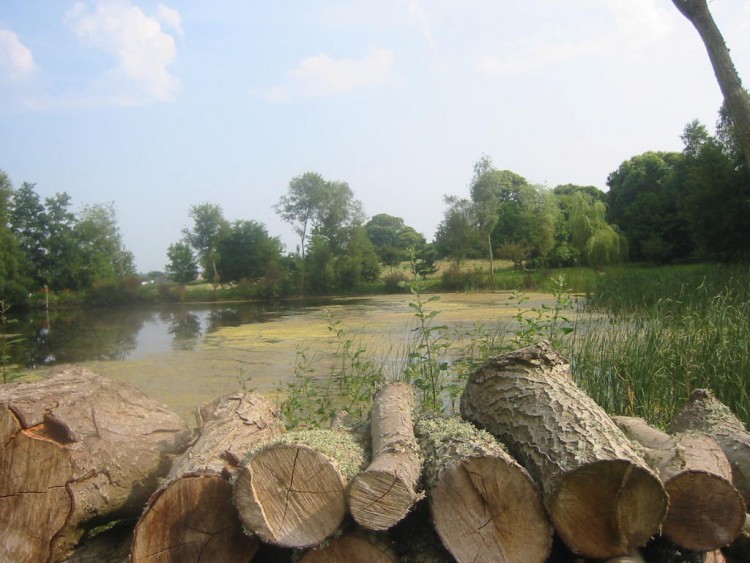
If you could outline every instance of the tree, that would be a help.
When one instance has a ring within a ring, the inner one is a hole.
[[[198,266],[189,243],[182,241],[170,245],[167,251],[167,256],[169,261],[165,268],[168,277],[177,283],[184,284],[195,280],[198,273]]]
[[[705,46],[728,111],[731,116],[739,143],[744,153],[746,167],[750,172],[750,100],[742,86],[741,80],[732,61],[729,51],[708,7],[706,0],[673,0],[673,5],[691,22],[698,32]]]
[[[471,196],[474,206],[474,213],[481,236],[486,239],[490,268],[491,286],[494,290],[495,279],[492,234],[498,222],[498,208],[503,187],[502,183],[505,178],[497,171],[493,170],[491,158],[484,154],[474,166],[474,174],[471,185]]]
[[[229,228],[229,222],[224,218],[222,209],[218,204],[204,203],[190,207],[189,215],[193,220],[193,229],[183,229],[184,238],[196,251],[204,276],[212,281],[216,287],[220,279],[216,265],[218,258],[217,249],[219,242]]]
[[[472,250],[478,247],[482,243],[478,239],[478,232],[475,225],[474,209],[470,200],[453,196],[444,196],[444,201],[447,206],[443,219],[438,226],[435,238],[435,244],[440,254],[451,259],[455,266],[459,267],[461,263],[468,255],[472,254]]]
[[[286,195],[283,195],[275,206],[276,211],[284,221],[292,225],[294,231],[299,235],[301,240],[298,252],[304,261],[310,231],[316,219],[319,209],[322,204],[326,181],[320,174],[313,172],[307,172],[292,179],[289,184]]]
[[[13,195],[13,187],[9,178],[4,172],[0,171],[0,300],[5,301],[7,305],[17,306],[25,304],[29,288],[31,284],[29,279],[24,276],[24,266],[25,258],[21,248],[11,228],[9,212]]]
[[[257,281],[276,263],[281,259],[282,245],[279,239],[269,235],[264,225],[256,221],[248,220],[240,220],[233,223],[231,227],[217,243],[217,253],[218,257],[216,265],[220,277],[223,282],[234,282],[244,280]]]
[[[394,266],[405,260],[409,259],[409,249],[416,249],[425,244],[424,236],[411,227],[407,226],[402,218],[382,213],[372,217],[365,225],[367,236],[374,246],[380,260],[387,265]]]
[[[312,233],[325,239],[332,253],[337,256],[344,250],[354,228],[358,227],[364,222],[365,216],[361,203],[354,198],[354,193],[346,182],[325,182],[315,214]]]
[[[114,204],[112,202],[105,204],[96,204],[84,206],[80,212],[78,220],[73,230],[76,246],[78,250],[76,267],[77,273],[77,289],[90,287],[94,281],[107,280],[112,280],[134,274],[135,270],[134,261],[132,253],[124,247],[116,218]]]
[[[570,242],[587,264],[598,268],[605,265],[623,261],[627,258],[627,242],[623,236],[605,220],[606,206],[602,201],[594,199],[584,191],[578,191],[572,195],[569,218]]]
[[[28,274],[39,287],[49,282],[46,270],[47,255],[46,240],[47,220],[43,204],[35,190],[35,184],[24,182],[13,194],[10,209],[10,224],[18,243],[26,258],[26,264],[29,269]]]
[[[347,244],[346,253],[336,261],[336,269],[337,285],[341,288],[349,291],[359,289],[363,282],[372,282],[379,278],[380,270],[379,260],[375,247],[368,237],[365,227],[360,225],[352,229],[351,236]]]

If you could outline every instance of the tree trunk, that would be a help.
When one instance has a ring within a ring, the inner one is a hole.
[[[371,535],[355,532],[340,536],[327,542],[322,547],[309,550],[298,559],[298,563],[351,563],[355,562],[372,563],[398,563],[399,559],[393,549],[384,539]]]
[[[673,0],[674,6],[691,22],[698,32],[704,44],[733,123],[745,158],[747,168],[750,172],[750,99],[742,86],[741,80],[732,61],[729,50],[726,45],[720,31],[716,25],[709,10],[706,0]]]
[[[422,458],[414,433],[412,413],[415,401],[414,387],[406,383],[392,383],[379,390],[374,399],[371,418],[372,462],[367,469],[354,477],[347,491],[349,509],[356,522],[367,529],[376,530],[387,530],[404,518],[418,499],[417,486],[421,472]]]
[[[667,509],[667,495],[657,477],[632,447],[627,439],[605,412],[573,382],[568,362],[555,352],[548,343],[544,343],[492,358],[470,376],[461,399],[461,411],[464,417],[487,429],[501,440],[542,486],[545,503],[558,534],[573,552],[587,557],[604,559],[624,555],[643,545],[658,531]]]
[[[340,526],[346,513],[345,489],[349,480],[364,467],[365,457],[363,448],[346,432],[330,430],[308,430],[289,433],[270,443],[261,446],[249,455],[248,461],[239,468],[234,491],[234,500],[241,519],[247,529],[257,534],[261,540],[283,547],[304,548],[317,545],[334,533]]]
[[[642,418],[626,417],[614,417],[615,422],[629,438],[644,447],[644,458],[660,477],[669,496],[669,508],[662,529],[662,534],[679,546],[695,551],[707,552],[726,546],[737,536],[745,520],[746,508],[744,501],[731,482],[731,470],[728,460],[716,441],[707,435],[695,433],[682,433],[672,436],[651,427]]]
[[[705,433],[715,439],[721,447],[730,462],[732,473],[732,480],[734,485],[742,495],[747,506],[750,502],[750,433],[745,428],[742,422],[731,412],[729,408],[717,399],[709,389],[696,389],[691,394],[687,402],[670,423],[668,431],[674,433],[692,430]]]
[[[539,491],[529,475],[502,447],[492,436],[457,418],[420,420],[417,425],[417,436],[425,455],[425,481],[434,525],[444,545],[459,562],[483,561],[504,563],[513,562],[533,563],[545,561],[550,553],[552,542],[552,529],[544,509]]]
[[[131,563],[151,561],[156,557],[163,563],[203,562],[211,563],[251,561],[257,548],[257,539],[244,534],[237,512],[232,502],[232,490],[230,481],[243,454],[261,442],[280,435],[285,427],[269,402],[262,397],[242,392],[238,392],[201,408],[197,413],[199,437],[191,448],[177,460],[162,486],[151,497],[136,527],[131,552]]]
[[[36,383],[21,383],[0,387],[0,523],[0,560],[18,562],[56,561],[61,559],[79,540],[88,526],[139,514],[150,495],[158,486],[158,479],[167,473],[174,457],[186,448],[191,434],[179,416],[124,383],[112,381],[84,369],[69,367]]]

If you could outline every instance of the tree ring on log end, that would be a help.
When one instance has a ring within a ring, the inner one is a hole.
[[[344,494],[346,482],[339,471],[326,456],[305,445],[280,443],[269,446],[254,454],[245,466],[240,468],[235,486],[235,504],[245,527],[256,534],[264,541],[283,547],[303,548],[319,544],[338,529],[344,518],[346,510],[346,500]]]
[[[525,470],[500,458],[480,457],[464,459],[446,470],[430,496],[433,519],[437,531],[446,547],[458,561],[491,561],[501,563],[522,561],[530,563],[546,561],[551,548],[552,538],[552,529],[546,515],[538,489]]]
[[[646,543],[657,532],[667,513],[668,499],[663,486],[654,473],[625,460],[604,460],[591,463],[573,471],[562,474],[546,496],[546,501],[551,519],[562,539],[572,551],[593,558],[605,559],[626,555]]]
[[[669,480],[664,486],[669,496],[670,508],[663,525],[663,534],[676,544],[684,548],[699,552],[710,551],[730,544],[739,533],[745,521],[745,503],[743,497],[726,479],[712,473],[701,471],[687,471]]]
[[[414,503],[415,493],[403,480],[391,472],[383,471],[368,471],[360,473],[352,480],[349,491],[349,510],[356,521],[369,529],[380,531],[387,530],[402,520]]]

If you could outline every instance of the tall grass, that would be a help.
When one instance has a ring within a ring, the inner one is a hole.
[[[581,332],[567,342],[565,351],[571,359],[577,381],[609,413],[641,416],[656,426],[665,426],[695,388],[709,388],[746,423],[750,422],[750,270],[745,266],[723,267],[706,265],[668,268],[626,268],[607,272],[597,282],[597,288],[588,303],[589,310],[597,314]]]

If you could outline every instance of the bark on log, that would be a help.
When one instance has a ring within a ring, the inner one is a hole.
[[[340,526],[346,513],[346,501],[345,490],[349,480],[361,470],[366,462],[363,447],[349,433],[333,430],[304,430],[283,435],[278,440],[261,446],[250,454],[247,461],[239,468],[234,490],[234,500],[241,519],[247,529],[255,533],[264,541],[284,547],[305,548],[317,545],[333,534]]]
[[[616,423],[630,439],[644,448],[644,458],[660,477],[669,496],[669,507],[662,529],[662,534],[681,547],[696,551],[708,552],[725,546],[732,542],[739,532],[745,520],[745,502],[731,482],[731,469],[727,459],[717,442],[707,435],[692,432],[669,435],[650,426],[642,418],[628,417],[613,417]]]
[[[492,436],[457,418],[447,419],[425,419],[418,421],[416,428],[417,437],[425,455],[425,482],[434,525],[443,543],[457,561],[516,562],[530,563],[546,561],[551,549],[553,531],[543,506],[540,492],[526,470],[517,463]]]
[[[271,404],[265,398],[243,392],[238,392],[203,407],[197,412],[199,437],[191,448],[176,461],[163,486],[152,495],[136,527],[131,550],[132,563],[152,561],[156,558],[162,563],[176,563],[197,562],[214,563],[251,561],[257,548],[258,540],[244,533],[236,510],[232,501],[232,488],[229,481],[234,474],[242,456],[256,445],[279,435],[284,431],[284,425]]]
[[[33,562],[60,560],[79,540],[88,526],[104,521],[138,515],[160,479],[168,472],[174,457],[185,449],[192,434],[179,416],[124,383],[109,380],[85,369],[70,367],[36,383],[19,383],[0,387],[0,523],[0,561]]]
[[[422,458],[414,433],[412,412],[415,400],[414,388],[406,383],[392,383],[379,390],[374,399],[371,418],[372,462],[365,470],[354,477],[347,491],[349,510],[356,522],[365,528],[373,530],[387,530],[403,519],[419,498],[417,487],[421,472]]]
[[[543,487],[545,503],[558,534],[574,553],[604,559],[627,554],[646,543],[657,531],[667,511],[667,495],[658,479],[607,414],[573,382],[568,362],[544,343],[492,358],[470,376],[461,399],[461,412],[465,418],[474,422],[499,438]]]
[[[734,415],[728,407],[716,398],[710,390],[704,389],[696,389],[691,394],[687,402],[672,420],[668,428],[669,433],[682,432],[692,430],[708,434],[718,442],[728,459],[732,469],[732,480],[734,485],[742,495],[747,505],[750,505],[750,434],[739,419]]]
[[[306,552],[298,559],[298,563],[352,563],[356,562],[369,563],[398,563],[399,559],[395,552],[384,538],[380,538],[373,535],[356,532],[352,532],[327,541],[323,545]]]

